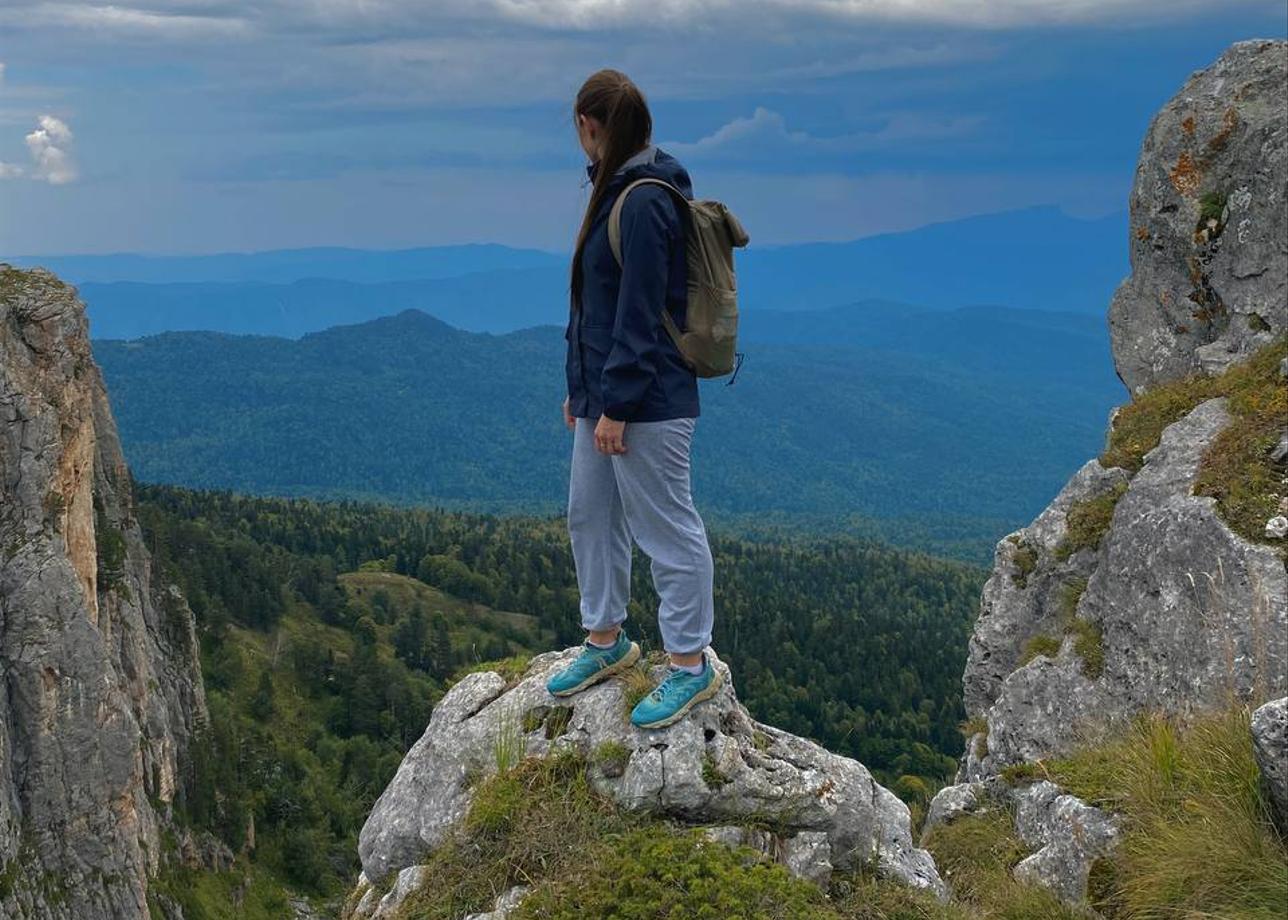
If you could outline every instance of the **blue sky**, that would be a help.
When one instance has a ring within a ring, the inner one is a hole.
[[[584,202],[582,159],[571,132],[568,104],[582,78],[600,66],[616,66],[631,74],[651,98],[658,140],[687,162],[699,193],[729,201],[762,244],[854,238],[977,213],[1053,203],[1076,215],[1097,216],[1124,209],[1137,150],[1150,117],[1192,71],[1208,64],[1233,40],[1286,34],[1283,1],[1107,0],[363,0],[0,0],[0,254],[130,251],[201,252],[335,244],[379,248],[482,241],[564,250]]]

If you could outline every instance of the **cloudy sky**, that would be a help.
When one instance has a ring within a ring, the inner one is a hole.
[[[966,215],[1050,203],[1085,217],[1123,209],[1137,150],[1149,118],[1193,70],[1206,65],[1232,40],[1285,36],[1284,0],[481,0],[0,0],[0,255],[114,251],[201,252],[333,244],[384,248],[482,240],[563,250],[584,200],[582,161],[570,128],[569,103],[583,77],[600,66],[616,66],[631,74],[651,98],[658,141],[687,162],[699,193],[729,201],[762,243],[852,238]]]

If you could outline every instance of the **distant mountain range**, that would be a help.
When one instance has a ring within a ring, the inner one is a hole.
[[[695,451],[695,492],[712,519],[868,527],[887,539],[981,561],[999,534],[1033,515],[1100,441],[1106,412],[1125,395],[1113,376],[1102,319],[1085,315],[1000,308],[924,311],[894,303],[872,302],[824,311],[748,313],[743,344],[749,356],[736,385],[706,383]],[[285,495],[346,496],[505,510],[561,510],[566,491],[569,438],[559,419],[564,342],[560,328],[546,326],[500,335],[464,332],[420,311],[309,334],[298,340],[192,332],[96,344],[132,469],[141,480]]]
[[[96,338],[132,338],[166,331],[199,330],[297,337],[337,325],[356,323],[417,308],[468,331],[502,333],[546,323],[563,323],[567,310],[567,269],[564,255],[496,246],[459,246],[388,252],[324,249],[187,257],[75,256],[14,259],[20,265],[44,264],[79,284]],[[847,242],[746,249],[738,258],[741,304],[747,311],[816,309],[881,297],[939,311],[978,304],[1103,315],[1111,292],[1126,271],[1123,214],[1092,221],[1072,219],[1054,208],[1035,208],[976,217]]]
[[[305,278],[324,278],[370,283],[452,277],[468,273],[564,264],[564,257],[548,252],[489,244],[474,244],[394,250],[370,250],[330,247],[186,256],[155,256],[126,253],[99,255],[29,256],[8,260],[23,266],[42,265],[72,283],[95,282],[135,282],[151,284],[217,282],[286,283]]]

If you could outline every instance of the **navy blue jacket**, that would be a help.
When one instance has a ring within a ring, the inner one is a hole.
[[[572,309],[568,325],[566,372],[571,415],[592,420],[603,414],[618,421],[637,422],[699,416],[698,382],[661,323],[661,309],[668,309],[680,329],[684,329],[687,298],[685,227],[678,206],[667,189],[645,185],[631,192],[622,210],[621,237],[624,268],[619,268],[608,243],[607,216],[620,191],[633,180],[646,177],[665,178],[691,199],[692,191],[688,174],[676,159],[652,146],[634,157],[610,180],[608,191],[590,227],[583,250],[580,307]]]

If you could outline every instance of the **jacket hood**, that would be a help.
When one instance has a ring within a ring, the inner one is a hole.
[[[632,182],[642,178],[657,178],[669,182],[682,192],[687,198],[692,198],[692,185],[688,172],[677,159],[660,148],[651,146],[626,162],[625,166],[612,178],[609,184],[610,189],[619,189]],[[594,180],[598,162],[587,167],[588,175]]]

